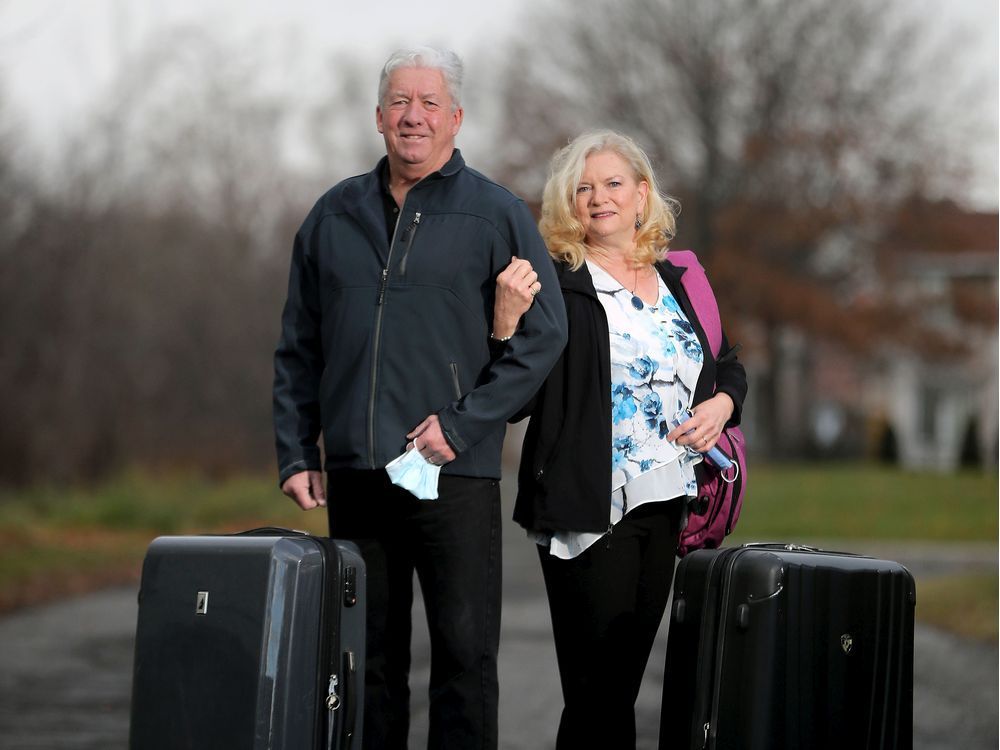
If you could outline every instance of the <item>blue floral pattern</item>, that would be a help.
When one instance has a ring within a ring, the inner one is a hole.
[[[701,455],[678,447],[666,440],[674,416],[691,405],[692,395],[702,368],[703,353],[696,335],[677,301],[660,278],[658,302],[636,310],[632,303],[632,294],[595,263],[587,261],[595,287],[608,319],[611,354],[612,456],[612,491],[609,524],[613,526],[631,510],[645,503],[671,499],[697,493],[694,465],[701,461]],[[576,557],[602,537],[602,533],[560,531],[553,534],[538,534],[536,541],[549,547],[550,554],[563,559]]]
[[[589,264],[598,296],[607,314],[611,347],[612,465],[614,491],[640,475],[676,460],[684,469],[684,491],[695,494],[693,465],[699,458],[667,441],[666,436],[672,429],[671,421],[678,412],[689,407],[703,360],[703,351],[694,329],[676,300],[660,278],[658,302],[637,311],[631,304],[632,294],[596,265]]]

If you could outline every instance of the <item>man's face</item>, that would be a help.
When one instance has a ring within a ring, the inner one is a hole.
[[[409,177],[422,177],[438,169],[446,163],[451,156],[455,140],[464,116],[461,108],[454,109],[441,71],[433,68],[408,67],[395,70],[390,74],[386,97],[376,109],[377,129],[383,134],[390,163],[409,173]]]

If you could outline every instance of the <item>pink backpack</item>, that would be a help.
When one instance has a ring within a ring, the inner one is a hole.
[[[726,427],[716,445],[737,465],[723,473],[705,461],[705,481],[699,482],[697,499],[690,505],[687,524],[679,536],[677,554],[682,557],[692,550],[718,547],[735,526],[740,514],[746,490],[747,478],[746,448],[744,435],[739,427]],[[718,360],[722,343],[722,328],[717,302],[706,275],[694,252],[687,250],[671,250],[666,259],[675,266],[686,269],[682,279],[682,284],[691,302],[697,317],[708,339],[713,356]]]

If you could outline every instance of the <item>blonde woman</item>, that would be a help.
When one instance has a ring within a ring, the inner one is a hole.
[[[701,455],[715,445],[724,426],[738,423],[746,388],[746,372],[725,340],[717,362],[680,281],[684,270],[669,263],[668,242],[675,234],[676,202],[660,194],[647,156],[629,137],[608,131],[581,135],[554,156],[544,193],[540,231],[556,266],[569,322],[569,341],[552,371],[522,416],[530,415],[521,460],[515,518],[536,539],[549,601],[564,699],[557,743],[559,749],[594,747],[635,748],[634,702],[670,590],[678,536],[688,498],[695,495]],[[495,326],[508,330],[515,322],[497,313]],[[694,414],[675,429],[671,421],[688,409]]]

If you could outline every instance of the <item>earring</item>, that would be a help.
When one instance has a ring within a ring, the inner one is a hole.
[[[635,221],[635,225],[634,225],[636,230],[640,229],[642,225],[642,221],[639,215],[637,215]]]

